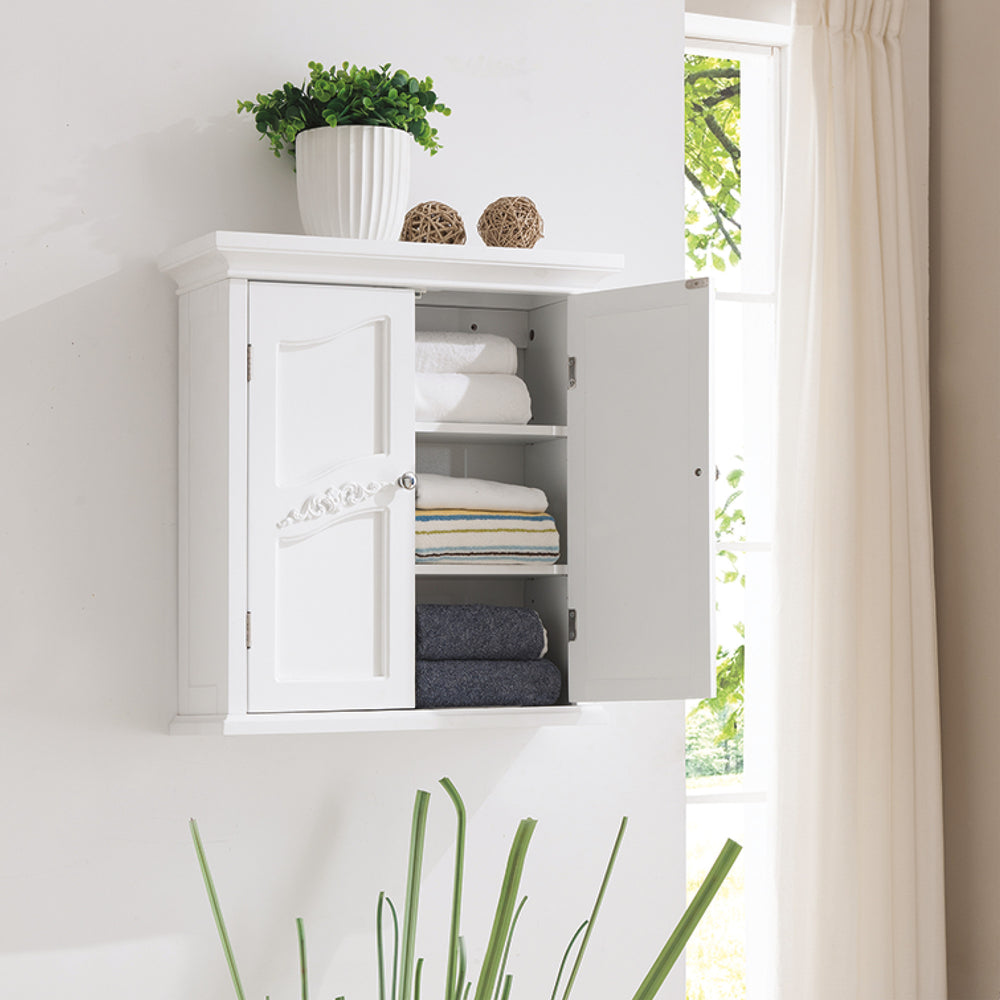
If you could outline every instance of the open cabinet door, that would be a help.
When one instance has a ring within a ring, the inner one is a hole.
[[[249,634],[247,696],[248,712],[277,712],[413,706],[414,494],[396,481],[414,468],[413,295],[408,291],[251,282],[249,310],[252,375],[249,385],[248,554]]]
[[[714,471],[710,450],[710,291],[705,280],[651,285],[571,296],[568,301],[568,343],[575,380],[568,393],[568,527],[569,607],[576,612],[576,639],[570,644],[569,695],[570,702],[677,699],[707,696],[712,689],[712,486]]]

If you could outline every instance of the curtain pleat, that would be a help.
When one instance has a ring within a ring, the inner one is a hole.
[[[780,288],[776,562],[777,572],[777,749],[778,995],[783,1000],[945,1000],[942,811],[929,469],[927,321],[921,306],[909,193],[899,36],[906,4],[901,0],[816,0],[798,4],[792,54]]]

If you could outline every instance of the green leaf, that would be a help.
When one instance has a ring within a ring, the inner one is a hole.
[[[576,940],[585,929],[588,922],[584,921],[577,929],[566,948],[559,966],[556,978],[551,995],[550,1000],[555,1000],[558,989],[565,966]]]
[[[627,817],[622,817],[618,832],[604,875],[600,888],[587,924],[587,928],[563,995],[562,1000],[568,1000],[571,989],[574,983],[598,916],[626,829],[628,821]]]
[[[200,836],[196,821],[191,817],[189,825],[203,879],[209,898],[210,904],[233,984],[238,1000],[246,1000],[239,976],[231,943],[225,925],[221,909]]]
[[[403,918],[401,968],[399,1000],[409,1000],[412,995],[412,980],[417,919],[427,813],[430,796],[426,791],[418,790],[414,802],[408,868],[406,896]]]
[[[464,968],[460,971],[460,927],[464,870],[466,818],[466,808],[458,791],[449,778],[445,777],[439,780],[450,798],[456,811],[457,824],[456,835],[456,852],[453,884],[452,903],[445,996],[445,1000],[459,1000],[458,993],[461,988],[460,980],[464,975]]]
[[[503,949],[512,918],[527,850],[537,821],[529,818],[521,821],[515,834],[509,854],[490,937],[485,953],[475,994],[475,1000],[490,1000],[493,994],[500,966]]]
[[[514,934],[517,922],[528,897],[524,896],[521,900],[514,914],[504,947],[503,955],[498,976],[497,986],[494,995],[494,1000],[500,1000],[501,984],[505,982],[508,988],[511,977],[507,976],[505,981],[505,974],[508,957]]]
[[[296,919],[296,924],[298,939],[301,982],[301,996],[302,1000],[308,1000],[308,982],[306,952],[304,925],[303,919],[300,917]]]
[[[713,865],[635,994],[632,1000],[651,1000],[659,990],[697,925],[724,881],[742,848],[737,842],[728,839]]]

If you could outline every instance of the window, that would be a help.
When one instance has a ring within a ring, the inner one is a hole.
[[[780,199],[781,90],[787,30],[778,26],[688,15],[685,59],[687,203],[685,234],[689,276],[709,275],[715,288],[713,417],[716,482],[716,696],[687,706],[687,793],[688,884],[693,892],[728,836],[744,844],[744,853],[686,948],[687,1000],[762,1000],[770,995],[770,873],[765,856],[764,817],[769,769],[769,663],[772,494],[771,490],[777,242]]]

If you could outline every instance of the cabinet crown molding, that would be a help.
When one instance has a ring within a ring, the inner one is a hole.
[[[229,278],[394,287],[433,291],[463,290],[566,294],[593,288],[624,270],[624,258],[621,254],[589,253],[412,243],[293,235],[215,231],[162,254],[158,261],[159,268],[175,280],[180,294]]]

